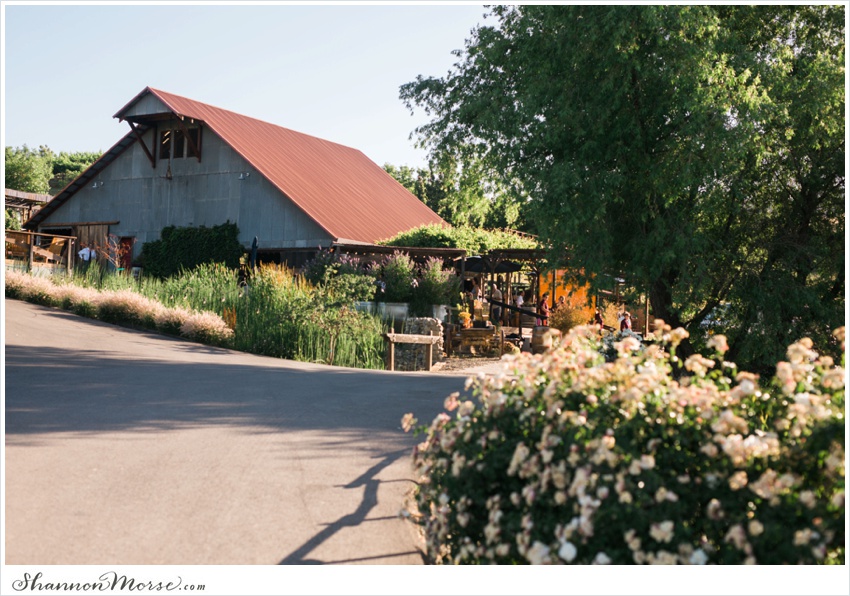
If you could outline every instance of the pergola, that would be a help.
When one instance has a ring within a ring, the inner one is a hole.
[[[4,191],[5,203],[5,207],[20,211],[22,216],[22,223],[27,221],[31,217],[33,213],[39,209],[52,199],[51,195],[25,192],[6,188]]]

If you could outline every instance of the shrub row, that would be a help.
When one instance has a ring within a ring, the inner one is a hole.
[[[204,311],[195,311],[180,307],[166,307],[159,302],[127,289],[98,291],[92,288],[82,287],[69,283],[57,284],[47,278],[37,277],[17,271],[6,271],[5,296],[47,306],[63,308],[79,315],[112,323],[142,327],[180,336],[203,343],[222,346],[229,345],[233,338],[233,332],[219,315]]]

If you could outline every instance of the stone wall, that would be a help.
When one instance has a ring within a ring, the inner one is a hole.
[[[442,361],[444,357],[444,348],[443,325],[436,318],[409,318],[404,321],[403,334],[422,335],[432,334],[440,338],[434,346],[432,364]],[[427,346],[412,344],[395,344],[395,369],[401,371],[411,371],[426,370]]]

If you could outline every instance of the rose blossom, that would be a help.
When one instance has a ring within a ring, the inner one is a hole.
[[[567,541],[561,541],[561,545],[558,552],[558,556],[562,559],[567,562],[572,562],[576,558],[577,554],[577,548],[571,542]]]
[[[652,523],[650,530],[650,536],[655,540],[659,542],[670,543],[673,537],[674,521],[667,520],[660,523]]]

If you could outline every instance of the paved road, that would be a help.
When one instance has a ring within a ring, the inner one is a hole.
[[[5,303],[6,440],[6,564],[280,564],[333,563],[400,564],[422,563],[411,526],[396,517],[411,486],[410,450],[417,439],[400,431],[400,419],[408,410],[429,421],[441,408],[444,396],[463,387],[463,375],[373,372],[298,363],[244,354],[103,324],[56,310],[7,299]]]

